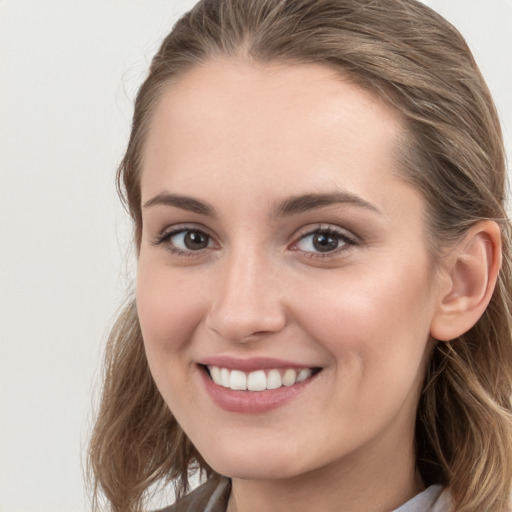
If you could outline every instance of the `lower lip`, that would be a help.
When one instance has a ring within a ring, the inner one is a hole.
[[[213,402],[223,409],[229,412],[252,414],[256,414],[270,411],[283,406],[301,394],[315,378],[315,376],[311,377],[306,380],[288,387],[284,386],[274,390],[258,391],[237,391],[215,384],[207,374],[207,373],[202,367],[200,372],[207,391]]]

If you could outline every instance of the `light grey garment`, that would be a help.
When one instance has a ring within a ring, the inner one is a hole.
[[[222,478],[219,480],[213,479],[207,482],[185,497],[176,504],[162,510],[159,512],[225,512],[227,507],[231,486],[230,480],[226,478]],[[449,508],[449,499],[447,494],[442,492],[442,487],[434,484],[392,512],[448,512]]]
[[[397,508],[392,512],[446,512],[450,509],[449,495],[442,492],[442,487],[438,485],[432,485],[424,491],[417,495],[406,503]]]

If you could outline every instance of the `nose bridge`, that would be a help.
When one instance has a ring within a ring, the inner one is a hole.
[[[267,253],[263,250],[258,250],[253,246],[247,245],[243,247],[234,248],[222,262],[218,270],[217,289],[214,293],[214,297],[210,313],[209,326],[224,338],[234,341],[246,341],[252,336],[277,332],[283,328],[286,322],[286,318],[282,300],[282,294],[279,288],[278,270]]]

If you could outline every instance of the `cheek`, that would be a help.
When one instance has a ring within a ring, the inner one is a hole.
[[[339,365],[348,366],[350,371],[360,374],[394,373],[399,376],[420,365],[424,354],[429,335],[432,306],[428,267],[395,258],[386,265],[382,264],[378,267],[351,268],[349,272],[322,276],[312,285],[307,286],[308,293],[299,295],[298,290],[292,292],[296,299],[294,303],[296,318],[301,319],[302,328],[327,349]],[[307,283],[302,283],[303,289]]]
[[[195,288],[190,282],[186,282],[174,273],[155,265],[145,265],[139,261],[136,296],[139,319],[148,364],[155,383],[168,406],[172,411],[178,413],[185,403],[193,401],[191,394],[192,387],[190,381],[190,353],[191,341],[203,315]]]
[[[182,283],[179,277],[170,272],[161,271],[156,267],[139,262],[136,297],[139,319],[148,357],[152,359],[152,354],[160,355],[164,352],[178,353],[187,344],[201,320],[202,316],[201,302],[195,289],[190,283]]]
[[[346,411],[346,418],[356,418],[361,429],[368,429],[368,436],[379,421],[386,422],[397,411],[407,411],[409,419],[413,417],[428,355],[428,295],[424,289],[425,279],[394,272],[373,274],[365,272],[365,277],[353,273],[351,277],[345,276],[343,283],[325,280],[324,286],[311,288],[301,302],[296,304],[302,310],[295,315],[303,319],[302,328],[329,352],[335,370],[332,374],[335,384],[336,409]]]

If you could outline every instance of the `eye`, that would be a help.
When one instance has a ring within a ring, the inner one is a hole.
[[[344,233],[332,228],[324,228],[315,230],[304,235],[294,244],[293,249],[308,253],[329,253],[338,250],[347,245],[353,245],[356,243]]]
[[[166,244],[171,251],[179,254],[197,252],[214,246],[213,242],[210,236],[203,231],[196,229],[192,229],[180,228],[165,234],[160,238],[156,240],[156,244]]]
[[[175,247],[184,250],[190,250],[195,251],[203,249],[208,247],[210,241],[210,237],[201,231],[196,231],[189,230],[185,231],[182,231],[173,235],[169,239]]]

